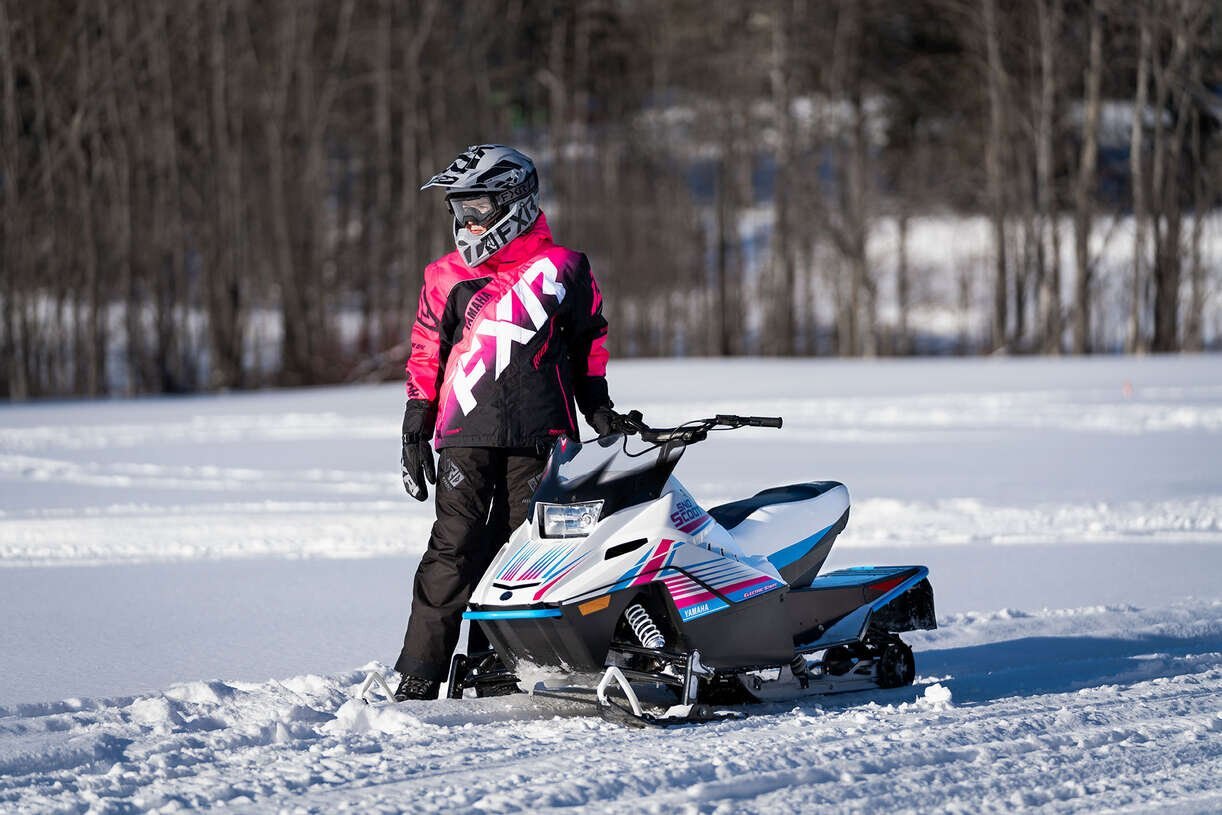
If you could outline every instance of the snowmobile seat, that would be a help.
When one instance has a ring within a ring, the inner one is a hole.
[[[744,521],[752,513],[766,506],[802,501],[814,498],[842,485],[838,481],[823,481],[788,485],[766,489],[749,498],[709,508],[708,512],[725,530],[732,530]]]

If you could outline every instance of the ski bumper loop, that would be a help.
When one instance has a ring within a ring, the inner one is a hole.
[[[356,697],[365,704],[370,704],[369,693],[375,685],[380,687],[388,701],[394,701],[394,692],[382,674],[377,671],[370,671],[367,675]]]
[[[712,678],[716,672],[701,663],[699,651],[694,649],[686,658],[681,694],[681,702],[658,714],[645,710],[624,671],[618,666],[608,666],[597,688],[596,694],[600,715],[605,719],[635,726],[660,728],[697,723],[746,718],[740,711],[716,710],[707,705],[698,703],[700,680]],[[626,701],[626,706],[608,693],[617,688]]]

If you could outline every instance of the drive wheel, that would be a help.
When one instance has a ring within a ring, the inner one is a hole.
[[[871,658],[872,654],[871,649],[862,643],[851,643],[853,644],[834,646],[826,651],[822,659],[826,672],[834,676],[842,676],[847,674],[863,661]]]
[[[898,688],[912,684],[915,677],[915,662],[912,650],[909,646],[896,637],[885,644],[878,658],[877,683],[881,688]]]

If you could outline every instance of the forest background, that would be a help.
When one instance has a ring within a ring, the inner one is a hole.
[[[847,355],[1168,352],[1222,347],[1222,66],[1222,3],[1217,0],[667,0],[175,0],[0,0],[0,397],[124,395],[399,378],[425,263],[452,248],[449,219],[438,195],[417,188],[470,143],[499,142],[519,146],[541,166],[545,210],[560,241],[588,253],[605,294],[612,355]]]

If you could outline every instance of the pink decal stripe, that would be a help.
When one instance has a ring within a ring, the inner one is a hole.
[[[680,600],[676,600],[676,608],[683,609],[707,600],[712,599],[716,596],[712,592],[706,591],[701,591],[699,593],[685,597]]]
[[[678,609],[683,609],[714,598],[718,595],[682,577],[683,583],[665,581]],[[776,582],[764,574],[756,577],[723,587],[717,587],[718,593],[724,596],[765,583]]]
[[[565,576],[584,559],[585,555],[582,555],[562,571],[557,576],[541,587],[538,590],[533,597],[533,601],[539,601],[547,591]]]
[[[630,585],[640,585],[650,582],[663,567],[666,561],[666,556],[670,551],[674,541],[670,539],[663,539],[657,548],[643,566],[639,575]]]
[[[570,408],[570,400],[562,379],[559,365],[555,365],[555,371],[565,407],[566,412],[572,431],[577,434],[578,429]]]

